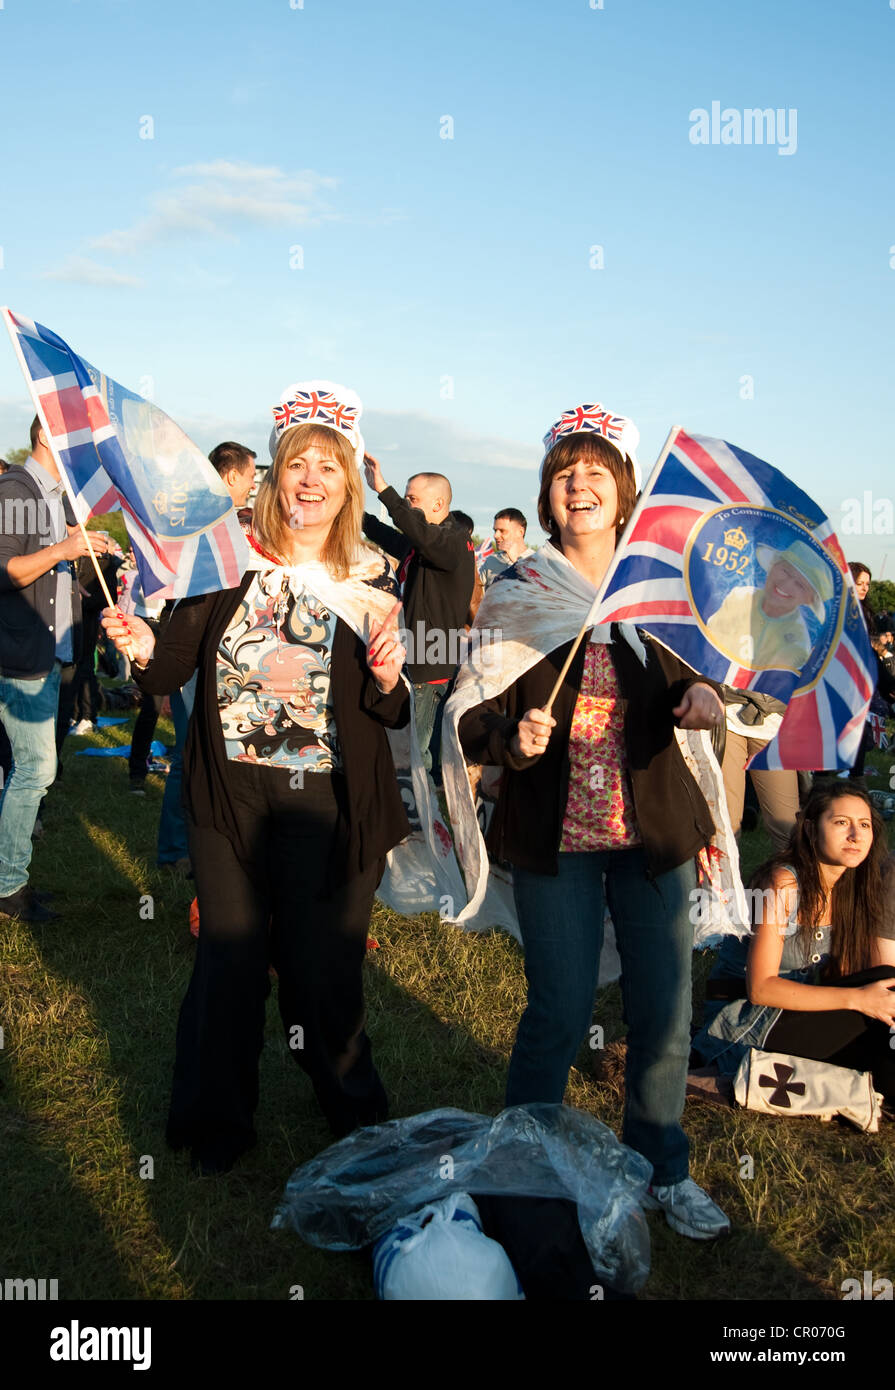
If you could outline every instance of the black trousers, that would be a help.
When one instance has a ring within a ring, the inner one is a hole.
[[[173,1148],[190,1144],[195,1158],[208,1166],[226,1165],[255,1142],[253,1119],[258,1100],[258,1074],[271,964],[277,973],[279,1011],[291,1053],[311,1079],[319,1104],[337,1138],[359,1125],[387,1119],[387,1097],[375,1068],[365,1028],[362,973],[373,896],[383,869],[381,861],[360,875],[349,875],[345,864],[343,782],[339,775],[305,773],[303,788],[293,787],[290,771],[231,762],[228,769],[242,827],[251,846],[251,863],[237,861],[230,840],[215,830],[189,824],[190,855],[196,882],[200,919],[197,958],[178,1022],[176,1062],[167,1136]]]
[[[164,699],[164,695],[155,695],[144,693],[133,731],[129,759],[129,776],[145,777],[151,745]],[[146,620],[154,635],[158,636],[158,622],[154,620]]]
[[[63,665],[61,676],[56,735],[57,756],[61,759],[62,744],[68,733],[71,720],[86,719],[95,724],[102,707],[99,683],[95,671],[95,650],[100,627],[101,611],[85,608],[82,615],[82,653],[77,665],[69,664]]]
[[[814,1012],[784,1010],[765,1040],[764,1050],[789,1054],[862,1071],[871,1071],[876,1089],[882,1093],[888,1103],[895,1102],[895,1050],[890,1045],[895,1039],[884,1023],[853,1010],[833,1010]],[[895,988],[895,966],[879,966],[826,983],[836,987],[858,986],[889,978]]]

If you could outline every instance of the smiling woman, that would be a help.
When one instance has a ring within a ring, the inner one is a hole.
[[[724,717],[719,695],[667,649],[626,627],[593,632],[565,665],[572,644],[531,608],[546,606],[551,582],[588,614],[639,492],[638,433],[632,422],[593,403],[567,410],[546,436],[537,514],[552,538],[541,551],[502,574],[488,589],[472,628],[493,626],[530,650],[533,660],[491,698],[466,697],[462,672],[447,712],[449,767],[459,764],[458,742],[468,762],[505,769],[486,843],[496,859],[512,865],[513,892],[524,949],[529,998],[512,1048],[506,1105],[562,1101],[571,1064],[591,1025],[608,900],[623,966],[621,982],[628,1033],[623,1140],[651,1161],[655,1179],[646,1203],[663,1209],[673,1230],[706,1240],[729,1229],[726,1216],[689,1177],[689,1145],[681,1125],[689,1051],[690,981],[693,929],[688,913],[696,883],[695,860],[711,841],[715,827],[707,804],[683,759],[674,728],[711,729]],[[463,816],[453,778],[445,780],[454,822]],[[529,639],[537,621],[543,624],[537,649]]]
[[[258,1069],[271,967],[277,971],[279,1009],[291,1053],[311,1078],[319,1103],[336,1135],[387,1117],[387,1103],[364,1028],[362,969],[372,902],[387,852],[409,832],[385,730],[407,724],[410,696],[400,677],[404,654],[397,637],[397,585],[386,560],[361,540],[363,442],[357,424],[362,409],[356,395],[330,383],[308,382],[289,387],[274,410],[273,463],[259,490],[251,536],[254,563],[235,589],[182,601],[157,644],[146,625],[107,609],[104,625],[119,646],[137,645],[136,676],[143,689],[159,694],[179,688],[199,669],[196,701],[184,755],[184,796],[201,923],[195,969],[179,1018],[174,1082],[167,1133],[171,1147],[189,1146],[200,1172],[224,1172],[255,1140],[253,1117],[258,1098]]]
[[[320,559],[337,579],[346,579],[358,550],[363,512],[363,487],[350,441],[332,428],[310,423],[291,427],[280,438],[271,467],[259,487],[253,515],[253,533],[258,543],[267,551],[290,564]]]

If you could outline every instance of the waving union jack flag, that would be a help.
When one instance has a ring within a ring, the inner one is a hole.
[[[867,710],[875,685],[875,661],[848,567],[829,520],[817,504],[779,471],[733,444],[676,430],[645,488],[626,529],[593,610],[595,623],[633,621],[675,652],[694,669],[724,684],[768,694],[788,705],[779,732],[749,765],[769,769],[851,768],[860,746]]]
[[[3,308],[2,313],[36,408],[69,491],[79,521],[120,508],[134,549],[144,595],[160,598],[181,598],[235,586],[246,568],[250,553],[230,496],[213,466],[171,419],[156,407],[99,372],[47,328]]]

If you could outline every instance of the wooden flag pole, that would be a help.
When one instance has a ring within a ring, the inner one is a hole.
[[[592,605],[562,667],[543,711],[547,715],[551,714],[552,706],[556,698],[574,657],[586,632],[593,624],[592,616],[595,605]]]
[[[85,525],[78,517],[70,483],[41,410],[38,405],[38,413],[44,426],[50,450],[55,460],[60,477],[63,482],[85,542],[104,596],[109,608],[116,609],[118,605],[112,598],[105,578],[98,563],[98,558]],[[136,646],[131,640],[126,651],[129,660],[133,661],[136,656]]]
[[[36,413],[46,434],[48,445],[76,517],[77,511],[71,486],[65,468],[57,451],[45,414],[42,403],[34,390],[31,375],[25,362],[17,335],[12,325],[9,307],[3,306],[0,310],[18,360],[34,404]],[[117,608],[116,603],[112,600],[107,584],[98,564],[97,557],[84,524],[78,519],[78,524],[85,539],[101,588],[110,608]],[[135,644],[131,640],[127,653],[132,661],[136,654]]]
[[[543,712],[550,716],[552,707],[575,655],[586,633],[593,625],[594,614],[601,600],[613,566],[610,566],[594,601],[559,673]],[[669,432],[653,470],[650,481],[664,462],[681,427],[675,425]],[[646,489],[628,521],[619,543],[622,544],[626,533],[631,528],[641,509]]]

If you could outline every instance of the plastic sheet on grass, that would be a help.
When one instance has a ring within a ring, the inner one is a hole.
[[[646,1159],[620,1143],[610,1129],[586,1113],[565,1106],[534,1104],[507,1109],[495,1118],[446,1107],[356,1131],[296,1170],[290,1178],[271,1226],[292,1229],[309,1244],[323,1249],[354,1250],[371,1244],[409,1213],[454,1191],[482,1194],[569,1198],[577,1202],[580,1227],[596,1273],[620,1291],[633,1292],[643,1284],[649,1272],[649,1235],[640,1203],[653,1171]]]

